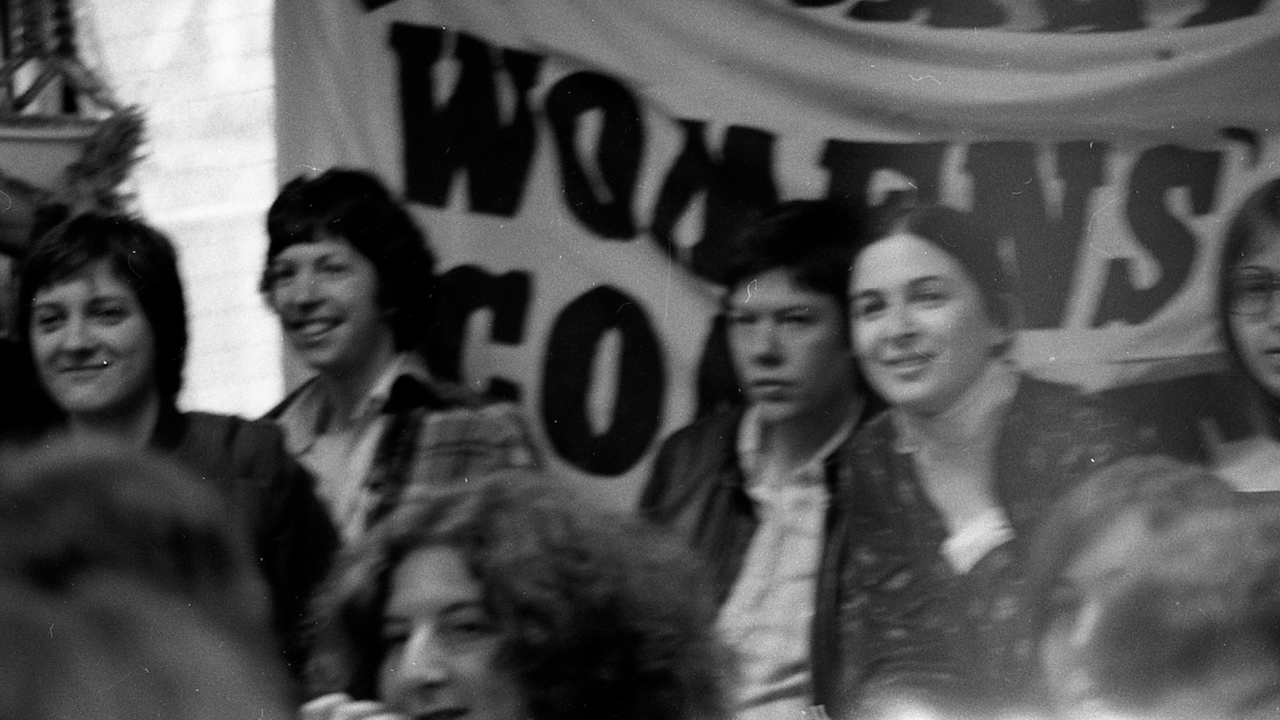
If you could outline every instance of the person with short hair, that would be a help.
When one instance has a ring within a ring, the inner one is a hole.
[[[310,666],[311,687],[318,696],[302,708],[303,720],[361,720],[368,718],[466,717],[475,720],[577,720],[584,717],[623,720],[721,720],[726,717],[724,684],[730,665],[713,629],[714,609],[704,575],[680,542],[628,515],[591,510],[559,484],[530,470],[508,470],[455,487],[415,487],[389,517],[347,548],[314,608],[318,623],[317,647]]]
[[[43,431],[46,436],[66,435],[74,441],[108,442],[167,454],[226,499],[239,525],[247,534],[271,591],[274,626],[291,667],[299,669],[304,652],[300,624],[307,599],[324,576],[337,545],[336,533],[314,491],[310,476],[285,453],[279,431],[270,423],[211,413],[180,411],[177,406],[187,345],[186,307],[174,246],[164,234],[134,216],[89,211],[71,216],[32,242],[19,273],[18,332],[55,414]]]
[[[853,713],[896,704],[921,705],[946,713],[991,712],[1021,693],[1024,661],[1009,643],[1007,620],[1014,612],[1021,546],[1052,503],[1095,469],[1142,449],[1137,430],[1113,411],[1071,387],[1042,381],[1021,373],[1007,357],[1017,331],[1012,289],[1002,254],[1002,237],[973,212],[903,201],[882,207],[859,239],[849,280],[851,334],[861,370],[890,407],[857,432],[840,466],[847,472],[845,526],[838,530],[839,603],[858,608],[836,639],[847,672],[838,713]]]
[[[709,561],[719,604],[718,628],[739,657],[741,676],[736,698],[739,718],[801,718],[814,706],[830,703],[836,658],[826,651],[840,611],[823,600],[832,574],[826,556],[831,531],[842,508],[836,502],[836,453],[871,407],[859,379],[847,333],[847,276],[855,227],[854,217],[830,201],[791,201],[780,204],[746,227],[725,264],[723,310],[733,365],[747,405],[725,410],[683,427],[663,442],[639,502],[642,516],[674,530]]]
[[[266,415],[283,429],[289,452],[316,476],[321,497],[346,542],[352,540],[392,509],[410,477],[441,484],[508,467],[533,466],[537,458],[525,423],[513,404],[488,402],[460,385],[438,381],[429,373],[420,350],[430,341],[435,261],[425,237],[409,213],[376,176],[358,169],[333,168],[313,177],[299,176],[284,185],[267,214],[269,242],[260,289],[279,320],[288,345],[315,374]]]

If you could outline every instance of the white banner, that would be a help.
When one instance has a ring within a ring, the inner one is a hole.
[[[280,178],[334,165],[372,168],[408,199],[440,257],[453,313],[442,328],[435,369],[521,399],[553,464],[613,505],[630,503],[655,444],[698,410],[698,375],[719,295],[706,278],[720,262],[722,243],[749,210],[781,199],[837,197],[859,206],[875,206],[892,190],[911,188],[924,200],[977,209],[996,219],[1015,237],[1024,317],[1017,358],[1033,373],[1102,390],[1214,369],[1222,351],[1214,311],[1217,251],[1232,211],[1252,189],[1280,174],[1280,9],[1257,2],[1010,0],[487,0],[276,0],[276,40]]]

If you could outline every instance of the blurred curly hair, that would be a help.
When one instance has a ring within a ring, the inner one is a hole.
[[[357,698],[375,699],[378,671],[384,655],[381,627],[391,574],[401,560],[417,549],[443,545],[458,549],[483,590],[484,600],[504,635],[496,663],[516,676],[535,720],[662,718],[711,720],[728,717],[725,687],[731,662],[714,632],[715,608],[703,569],[677,540],[632,517],[588,511],[535,471],[506,471],[456,489],[430,491],[407,497],[396,511],[345,552],[313,606],[316,623],[315,649],[307,671],[311,690],[317,694],[344,691]]]

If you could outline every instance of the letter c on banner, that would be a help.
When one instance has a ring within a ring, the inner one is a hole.
[[[665,390],[665,373],[660,345],[650,322],[637,302],[616,288],[607,286],[592,289],[568,305],[560,314],[551,328],[544,368],[541,409],[544,428],[555,451],[565,460],[589,474],[615,476],[626,472],[642,458],[660,428]],[[595,359],[606,333],[616,331],[621,337],[613,416],[605,432],[596,434],[589,421],[587,405],[592,386],[605,378],[592,377]]]

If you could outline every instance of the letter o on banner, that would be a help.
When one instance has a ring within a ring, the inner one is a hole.
[[[544,368],[541,409],[548,438],[557,453],[574,466],[592,475],[617,476],[632,468],[644,455],[660,427],[665,393],[665,373],[659,341],[647,316],[636,300],[612,286],[602,286],[587,292],[564,308],[551,328]],[[593,377],[596,357],[606,334],[615,330],[621,338],[613,415],[607,429],[597,435],[589,421],[587,404],[592,385],[602,379]]]

